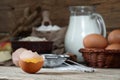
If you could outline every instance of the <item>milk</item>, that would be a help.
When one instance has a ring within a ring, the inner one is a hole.
[[[70,16],[70,19],[68,29],[66,33],[65,40],[65,49],[67,52],[71,52],[76,55],[77,55],[77,60],[80,62],[84,61],[83,60],[82,54],[79,52],[80,48],[84,48],[83,43],[83,38],[87,35],[92,33],[96,33],[98,34],[102,33],[99,31],[101,31],[98,26],[98,24],[96,20],[97,19],[92,18],[91,15],[82,15],[78,16]]]

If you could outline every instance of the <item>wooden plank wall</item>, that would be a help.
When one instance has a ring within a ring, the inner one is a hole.
[[[0,32],[10,32],[15,26],[17,22],[20,18],[21,17],[23,16],[23,11],[26,7],[30,7],[34,9],[37,6],[41,6],[42,9],[48,9],[50,12],[50,19],[52,20],[52,24],[55,24],[61,26],[67,26],[69,21],[69,12],[68,7],[72,5],[91,5],[96,6],[96,12],[100,13],[103,17],[105,21],[108,32],[109,31],[116,28],[120,28],[120,0],[0,0]]]

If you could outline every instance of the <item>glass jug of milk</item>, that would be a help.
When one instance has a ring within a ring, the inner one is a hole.
[[[66,52],[70,52],[76,55],[77,57],[78,62],[82,62],[84,61],[82,55],[79,51],[80,48],[84,48],[83,43],[83,39],[86,35],[94,33],[100,34],[104,36],[105,38],[106,34],[106,29],[104,21],[101,15],[97,13],[94,12],[94,10],[95,10],[93,6],[71,6],[69,7],[70,11],[70,15],[71,13],[70,17],[69,24],[65,37],[65,50]]]

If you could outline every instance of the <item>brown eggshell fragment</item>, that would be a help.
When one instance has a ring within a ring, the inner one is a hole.
[[[22,69],[24,71],[28,73],[29,73],[33,74],[37,72],[41,69],[44,62],[42,61],[36,62],[38,63],[26,62],[22,60],[19,61],[20,66]]]
[[[26,51],[25,51],[21,53],[19,63],[21,69],[25,72],[33,74],[39,71],[42,67],[44,63],[44,57],[40,55],[36,52],[33,52],[30,50]]]
[[[120,50],[120,44],[116,43],[108,45],[105,49],[110,50]]]
[[[83,40],[83,43],[85,48],[105,48],[107,45],[108,44],[107,39],[102,36],[103,35],[97,34],[91,34],[87,35]]]
[[[23,48],[19,48],[13,52],[12,55],[12,62],[17,66],[19,66],[19,61],[20,57],[19,59],[21,53],[26,50],[28,49]]]
[[[120,43],[120,29],[116,29],[112,31],[108,34],[108,41],[110,44],[115,43]]]

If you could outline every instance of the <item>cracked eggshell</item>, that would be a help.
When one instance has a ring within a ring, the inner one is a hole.
[[[14,65],[15,63],[15,66],[19,66],[20,55],[22,52],[28,50],[24,48],[19,48],[13,52],[12,55],[12,61]]]
[[[33,74],[39,71],[42,67],[44,63],[44,57],[40,55],[36,52],[33,52],[30,50],[26,51],[25,51],[21,53],[19,63],[20,67],[23,71],[28,73]]]

